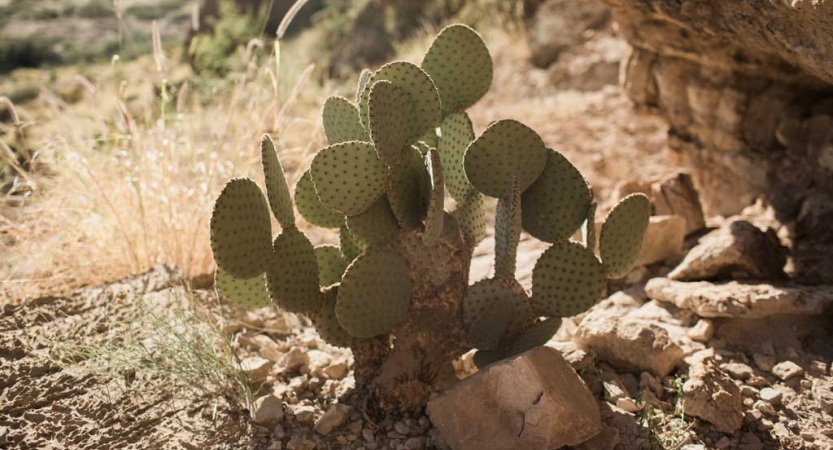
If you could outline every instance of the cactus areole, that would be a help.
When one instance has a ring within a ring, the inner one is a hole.
[[[340,96],[326,100],[323,111],[324,132],[330,145],[320,150],[291,193],[272,140],[264,135],[261,147],[266,193],[250,178],[231,179],[218,197],[211,220],[211,243],[217,265],[216,286],[223,296],[242,307],[260,307],[273,302],[284,310],[308,315],[324,340],[353,350],[358,397],[368,411],[414,411],[423,407],[432,391],[440,389],[451,371],[451,362],[470,349],[476,349],[475,362],[480,366],[517,354],[549,341],[564,318],[585,311],[602,297],[608,277],[621,277],[635,265],[651,210],[646,196],[629,196],[613,209],[600,232],[600,256],[595,255],[594,202],[589,184],[564,156],[546,147],[537,133],[514,119],[494,122],[478,137],[465,111],[490,89],[493,71],[491,57],[480,35],[465,25],[451,25],[436,37],[420,66],[398,61],[361,75],[355,103]],[[495,275],[469,285],[469,269],[473,250],[486,234],[484,196],[496,198],[495,229]],[[525,291],[515,278],[517,248],[522,230],[551,245],[535,264],[531,294]],[[308,224],[338,231],[341,246],[313,246],[296,224],[296,209]],[[269,210],[281,226],[281,233],[273,238]],[[583,243],[569,241],[578,229],[585,230]],[[455,207],[447,211],[446,198],[453,198]]]

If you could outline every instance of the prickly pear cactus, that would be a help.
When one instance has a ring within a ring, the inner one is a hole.
[[[261,148],[266,194],[251,179],[232,179],[218,197],[211,221],[211,243],[218,266],[216,287],[222,295],[243,307],[262,307],[270,298],[280,309],[309,315],[322,337],[334,345],[354,349],[358,390],[381,408],[413,409],[423,406],[442,369],[469,349],[478,349],[476,364],[487,364],[543,344],[556,333],[562,318],[579,314],[595,304],[605,292],[608,277],[624,277],[636,263],[650,214],[647,198],[639,195],[626,198],[612,210],[600,232],[600,257],[595,254],[594,199],[587,181],[563,155],[546,147],[538,133],[516,120],[499,120],[477,137],[465,110],[484,96],[492,82],[492,62],[481,36],[465,25],[450,25],[437,36],[420,66],[405,62],[391,62],[375,72],[362,72],[355,104],[343,96],[327,99],[323,111],[324,133],[330,145],[320,150],[295,187],[292,199],[273,141],[265,135]],[[486,236],[485,197],[496,198],[494,277],[469,285],[469,269],[473,248]],[[532,293],[526,292],[515,278],[517,250],[522,231],[551,245],[534,265]],[[340,246],[313,246],[297,225],[293,204],[308,224],[339,230]],[[270,210],[282,229],[279,235],[272,237]],[[581,228],[583,243],[569,240]]]

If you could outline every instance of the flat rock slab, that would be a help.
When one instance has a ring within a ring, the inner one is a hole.
[[[601,432],[600,413],[595,399],[585,384],[557,350],[546,347],[539,347],[519,356],[493,364],[457,384],[428,403],[427,410],[432,422],[439,430],[443,439],[453,450],[515,450],[548,450],[581,443]]]
[[[762,284],[744,283],[735,281],[723,283],[699,282],[681,282],[663,278],[656,278],[649,281],[645,288],[646,294],[652,299],[673,304],[680,308],[692,311],[702,317],[713,318],[735,318],[756,319],[778,314],[805,315],[820,315],[833,304],[833,286],[827,285],[811,286]]]
[[[636,373],[649,372],[660,377],[668,375],[682,360],[684,355],[693,343],[686,335],[691,314],[679,310],[675,307],[657,302],[645,302],[641,293],[634,291],[620,291],[601,301],[590,309],[584,316],[571,337],[578,348],[593,353],[600,359],[624,370]]]

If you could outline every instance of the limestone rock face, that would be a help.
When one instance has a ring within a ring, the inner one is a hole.
[[[454,450],[506,449],[547,450],[581,443],[601,432],[600,412],[595,399],[584,383],[556,349],[539,347],[517,357],[505,360],[486,367],[480,372],[465,379],[429,402],[427,412],[432,422],[439,430],[444,441]]]
[[[603,0],[611,6],[618,30],[634,48],[623,64],[624,89],[640,107],[657,112],[669,122],[669,144],[680,164],[692,172],[707,214],[733,215],[759,197],[771,202],[782,222],[796,222],[794,234],[795,278],[802,283],[819,284],[833,282],[833,228],[819,229],[818,224],[826,223],[833,214],[833,64],[833,0],[756,0],[683,2],[676,0]]]

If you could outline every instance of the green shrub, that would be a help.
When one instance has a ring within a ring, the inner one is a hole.
[[[223,76],[230,71],[242,69],[245,63],[235,51],[239,48],[246,45],[250,40],[259,36],[261,27],[256,20],[257,15],[242,13],[238,12],[232,2],[221,2],[221,18],[209,24],[213,27],[213,34],[201,34],[194,36],[189,53],[194,70],[199,73]]]
[[[112,0],[88,0],[88,2],[74,9],[74,15],[79,17],[95,19],[99,18],[116,17]]]
[[[8,72],[16,68],[36,68],[42,66],[61,62],[61,56],[54,51],[52,42],[40,40],[33,38],[31,39],[3,39],[0,43],[0,73]]]

